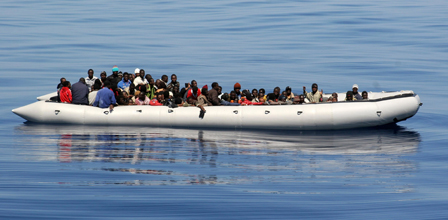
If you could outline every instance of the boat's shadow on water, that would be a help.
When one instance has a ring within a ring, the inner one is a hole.
[[[347,178],[362,182],[366,179],[377,178],[389,179],[393,176],[412,174],[418,167],[415,161],[405,159],[401,156],[411,155],[416,152],[421,141],[420,134],[399,126],[365,129],[334,131],[308,131],[304,132],[288,131],[201,130],[155,128],[71,126],[24,124],[15,128],[16,136],[20,137],[15,144],[22,150],[26,160],[55,161],[65,164],[75,162],[82,166],[81,170],[85,171],[120,172],[136,174],[140,176],[111,176],[115,178],[125,178],[111,180],[101,176],[87,183],[94,185],[112,184],[141,185],[242,184],[240,183],[283,181],[295,183],[314,182],[318,179],[325,181],[345,181]],[[66,184],[84,185],[78,180],[57,180]]]
[[[381,127],[347,130],[325,131],[310,131],[246,130],[209,130],[181,129],[167,128],[104,126],[48,125],[26,123],[16,127],[16,131],[20,132],[29,137],[35,137],[50,136],[49,140],[69,140],[80,145],[91,146],[127,146],[144,147],[148,145],[153,147],[162,146],[166,147],[170,145],[196,147],[211,145],[218,147],[225,147],[275,149],[285,148],[290,150],[328,154],[377,153],[381,154],[412,153],[416,151],[421,140],[419,132],[409,130],[404,127],[393,124]]]

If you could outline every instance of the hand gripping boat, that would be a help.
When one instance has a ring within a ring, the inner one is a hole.
[[[306,130],[330,130],[372,127],[395,123],[405,120],[415,115],[421,105],[419,96],[412,91],[400,91],[396,92],[369,92],[369,100],[357,101],[344,101],[333,103],[326,103],[294,105],[268,105],[246,106],[205,106],[206,112],[203,118],[199,117],[200,109],[196,107],[185,107],[171,108],[167,106],[117,106],[111,111],[97,107],[53,102],[47,100],[51,95],[38,97],[40,101],[11,110],[16,114],[30,122],[49,124],[109,125],[168,127],[199,128],[263,129]],[[345,97],[345,93],[340,93],[339,97]],[[323,99],[330,95],[326,94]]]

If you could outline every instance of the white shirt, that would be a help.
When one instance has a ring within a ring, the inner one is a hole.
[[[146,77],[143,81],[140,76],[135,78],[133,83],[134,83],[135,86],[137,86],[142,83],[145,85],[148,84],[148,80],[147,82]]]
[[[88,85],[89,91],[90,93],[91,89],[91,88],[94,84],[96,79],[98,79],[97,77],[93,76],[91,80],[89,77],[86,77],[84,78],[86,82],[87,87]]]
[[[93,105],[94,101],[95,101],[98,90],[96,90],[91,92],[90,92],[88,97],[89,99],[89,105]]]

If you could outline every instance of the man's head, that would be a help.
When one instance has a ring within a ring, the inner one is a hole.
[[[258,90],[254,88],[252,91],[252,96],[254,97],[258,97]]]
[[[312,92],[315,93],[316,93],[318,89],[318,85],[315,83],[313,83],[312,86]]]
[[[186,101],[187,101],[188,104],[193,105],[194,103],[194,99],[192,97],[188,97]]]
[[[140,99],[138,100],[144,101],[146,98],[146,93],[144,92],[140,92],[138,98]]]
[[[143,80],[145,76],[145,70],[143,69],[141,69],[139,70],[140,76]]]
[[[285,90],[287,95],[289,95],[287,96],[291,95],[292,90],[291,87],[287,86]]]
[[[171,81],[174,83],[178,82],[177,81],[177,75],[176,74],[172,74],[171,77]]]
[[[332,92],[332,102],[338,102],[338,95],[335,91],[333,94]]]
[[[124,82],[128,82],[129,78],[129,73],[125,72],[124,71],[123,78]]]
[[[197,88],[197,84],[196,80],[192,80],[190,86],[191,84],[191,88],[192,87],[196,86]]]
[[[104,83],[104,87],[111,88],[111,84],[110,81],[105,81]]]
[[[91,80],[93,77],[94,73],[93,69],[89,69],[88,72],[88,76]]]
[[[352,86],[352,90],[353,94],[357,94],[358,92],[358,86],[359,85],[355,84]]]
[[[137,67],[134,71],[134,73],[135,77],[139,77],[140,75],[140,69],[138,68]]]
[[[299,95],[298,99],[299,97],[299,103],[304,103],[305,102],[305,98],[303,94]]]
[[[168,81],[168,76],[166,75],[162,75],[162,77],[161,78],[163,82],[167,83]]]
[[[230,100],[236,100],[237,99],[236,96],[236,92],[235,91],[231,91],[229,95]]]
[[[102,81],[104,82],[106,80],[107,76],[106,72],[104,71],[102,71],[100,75]]]
[[[222,93],[222,87],[218,85],[218,91],[217,89],[218,95]],[[213,87],[212,88],[213,90]]]
[[[242,93],[243,96],[246,97],[247,100],[252,101],[252,95],[250,91],[248,90],[243,90]]]
[[[63,87],[67,87],[70,88],[70,82],[69,81],[65,81],[63,82],[62,83]]]
[[[157,99],[160,103],[161,102],[164,100],[164,93],[163,92],[159,92],[158,94],[157,92]]]
[[[123,73],[120,71],[119,70],[118,76],[120,79],[121,80],[123,76]]]
[[[118,68],[115,64],[112,69],[113,75],[118,76],[119,69]]]
[[[173,94],[176,94],[180,92],[178,91],[180,91],[178,86],[174,86],[173,89]]]
[[[60,78],[60,82],[61,84],[67,80],[64,78]]]
[[[149,81],[148,79],[149,85],[154,86],[155,84],[153,77],[152,79],[151,77]]]
[[[201,90],[201,94],[205,96],[207,96],[208,92],[208,88],[203,87]]]
[[[86,84],[86,82],[84,78],[82,76],[79,80],[79,82],[83,83],[81,84]]]
[[[146,74],[145,77],[145,79],[149,82],[150,79],[152,78],[150,74]]]
[[[260,96],[264,96],[265,94],[265,89],[264,88],[260,88],[258,93],[259,93]]]
[[[214,88],[217,92],[219,88],[219,84],[217,82],[213,82],[211,85],[213,90]]]
[[[241,86],[238,82],[234,84],[234,91],[238,94],[240,94]]]
[[[280,93],[280,88],[279,87],[275,87],[273,91],[273,92],[275,95],[279,95]]]
[[[346,96],[346,100],[351,101],[353,101],[353,92],[351,91],[347,91]]]
[[[368,99],[368,93],[365,91],[363,91],[362,94],[362,98],[366,100]]]

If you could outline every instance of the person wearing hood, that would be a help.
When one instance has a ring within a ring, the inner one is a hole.
[[[303,86],[303,95],[312,103],[317,103],[322,102],[322,97],[323,91],[322,89],[319,93],[318,89],[318,85],[315,83],[313,83],[312,86],[312,92],[310,93],[307,92],[305,86]]]

